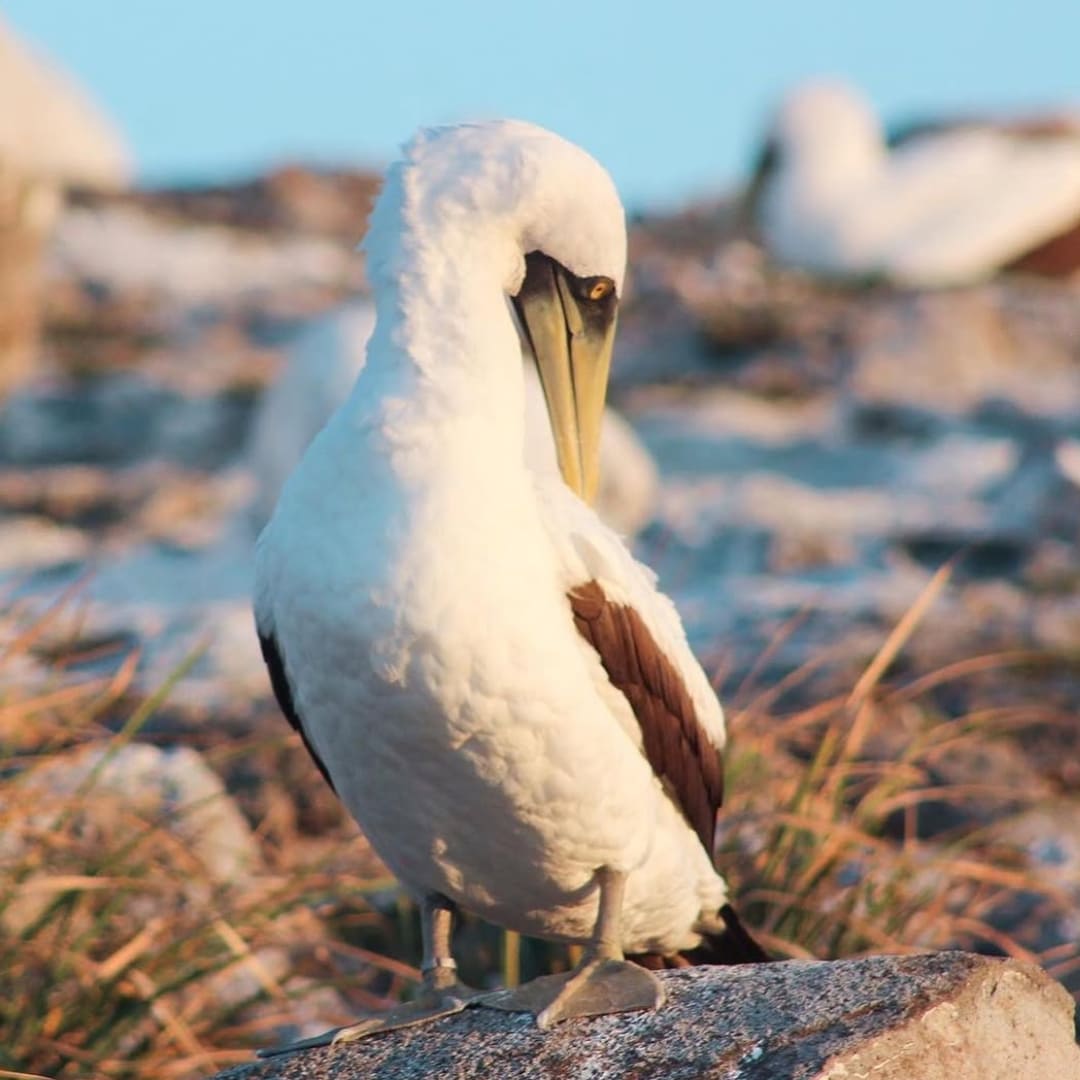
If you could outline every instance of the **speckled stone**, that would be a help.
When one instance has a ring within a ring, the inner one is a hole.
[[[669,1000],[660,1011],[569,1022],[547,1033],[536,1030],[531,1018],[478,1009],[423,1027],[377,1036],[353,1045],[295,1053],[222,1072],[217,1080],[357,1080],[374,1076],[407,1080],[477,1077],[549,1078],[715,1080],[854,1080],[859,1077],[892,1080],[1080,1080],[1080,1050],[1074,1041],[1071,998],[1037,967],[955,952],[921,956],[877,957],[827,963],[794,962],[743,968],[698,968],[662,973]]]

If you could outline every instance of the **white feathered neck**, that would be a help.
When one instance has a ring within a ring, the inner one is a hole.
[[[376,306],[376,323],[364,378],[356,386],[350,408],[378,401],[391,428],[404,442],[493,454],[507,452],[521,458],[524,435],[524,403],[518,337],[507,300],[522,284],[526,254],[539,249],[579,276],[606,275],[622,288],[626,256],[624,213],[610,177],[586,152],[548,131],[520,121],[500,121],[424,130],[404,147],[401,159],[389,170],[363,245]],[[470,446],[479,436],[482,424],[484,447]],[[456,439],[447,438],[447,426],[455,428]]]

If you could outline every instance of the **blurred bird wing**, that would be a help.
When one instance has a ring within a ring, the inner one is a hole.
[[[882,212],[907,221],[907,227],[894,229],[892,242],[882,254],[883,269],[895,280],[927,285],[948,284],[987,275],[1080,219],[1080,139],[1069,137],[1039,139],[1018,137],[990,130],[969,130],[925,138],[897,152],[881,191]]]

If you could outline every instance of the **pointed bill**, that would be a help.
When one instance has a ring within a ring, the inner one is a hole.
[[[538,252],[527,256],[525,279],[514,303],[535,358],[544,393],[554,437],[559,468],[566,484],[587,502],[594,502],[599,484],[599,441],[616,324],[617,302],[613,286],[607,278],[580,279],[574,276],[557,262]]]

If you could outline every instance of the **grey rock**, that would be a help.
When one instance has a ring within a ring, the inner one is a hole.
[[[964,953],[868,958],[834,962],[795,962],[737,968],[698,968],[662,973],[669,1001],[658,1011],[571,1022],[545,1033],[536,1029],[531,1018],[477,1009],[420,1029],[408,1029],[354,1044],[278,1057],[218,1074],[220,1080],[346,1080],[376,1076],[410,1080],[429,1077],[605,1078],[714,1078],[726,1080],[846,1080],[871,1076],[876,1080],[1070,1080],[1080,1079],[1080,1050],[1074,1041],[1071,998],[1039,969],[1009,960],[995,960]]]

